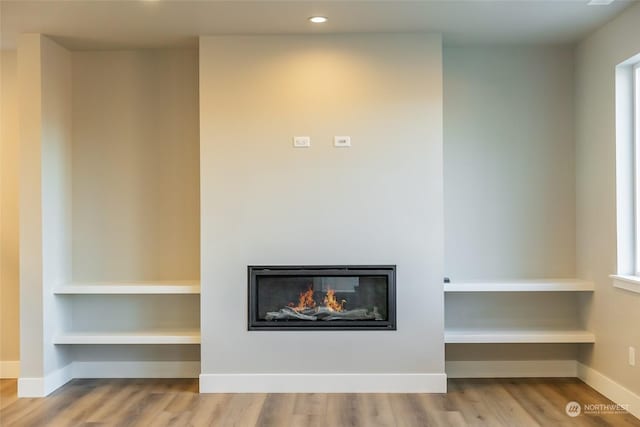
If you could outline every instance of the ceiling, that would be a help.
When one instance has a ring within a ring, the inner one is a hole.
[[[67,47],[73,49],[103,49],[195,45],[198,35],[237,34],[305,34],[369,32],[441,32],[447,45],[475,43],[558,44],[574,43],[618,14],[634,0],[618,0],[607,6],[587,6],[588,0],[523,0],[497,1],[475,0],[405,1],[401,0],[373,1],[284,1],[126,0],[46,0],[42,1],[20,0],[0,0],[1,45],[3,49],[15,49],[18,33],[38,32],[50,35]],[[323,15],[330,18],[326,24],[312,24],[306,20],[310,15]]]

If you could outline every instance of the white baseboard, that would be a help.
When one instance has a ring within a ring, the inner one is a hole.
[[[199,361],[190,361],[186,362],[176,361],[111,361],[107,362],[101,361],[77,361],[72,364],[73,378],[197,378],[201,370]]]
[[[446,373],[449,378],[519,378],[528,377],[576,377],[578,373],[577,364],[576,360],[543,360],[521,361],[448,361],[444,364]]]
[[[146,361],[134,362],[73,362],[62,368],[44,377],[18,378],[18,397],[45,397],[71,380],[77,378],[197,378],[200,371],[200,361],[180,362],[175,361],[157,362],[150,362]]]
[[[204,374],[200,375],[200,393],[206,393],[446,393],[447,377],[444,373],[425,374],[419,373],[411,374]]]
[[[71,364],[69,364],[43,377],[27,378],[22,377],[18,379],[18,397],[45,397],[71,380],[72,378],[72,368]]]
[[[0,378],[3,379],[18,378],[20,371],[20,361],[0,361]]]
[[[578,377],[588,385],[614,402],[620,405],[628,405],[628,411],[637,418],[640,418],[640,396],[592,368],[578,362]]]

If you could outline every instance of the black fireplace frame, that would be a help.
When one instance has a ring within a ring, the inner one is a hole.
[[[372,266],[350,265],[342,265],[338,266],[248,266],[248,331],[281,331],[340,330],[344,331],[381,330],[395,331],[397,327],[396,322],[396,265],[376,265]],[[301,321],[276,321],[258,320],[257,315],[257,294],[258,290],[257,283],[257,276],[285,277],[290,276],[318,276],[318,275],[334,277],[347,276],[387,276],[387,320],[374,321],[356,320],[338,320],[327,322]]]

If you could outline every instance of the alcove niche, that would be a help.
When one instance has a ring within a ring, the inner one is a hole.
[[[122,377],[196,377],[200,372],[200,260],[198,48],[118,50],[70,50],[42,35],[25,35],[20,42],[21,89],[39,91],[39,97],[28,97],[20,112],[41,111],[30,128],[40,133],[24,134],[22,167],[25,190],[30,194],[21,207],[35,215],[23,217],[24,246],[22,255],[24,279],[22,308],[31,307],[23,316],[23,324],[43,315],[42,334],[23,331],[22,354],[26,354],[21,383],[23,395],[46,394],[69,378]],[[45,376],[42,390],[28,389],[28,378]],[[42,339],[42,351],[24,352]],[[32,275],[33,265],[41,269],[42,276]],[[55,371],[55,381],[46,382]]]

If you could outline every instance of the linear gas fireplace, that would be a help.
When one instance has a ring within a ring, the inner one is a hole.
[[[248,266],[249,290],[248,312],[249,330],[396,330],[395,266]]]

